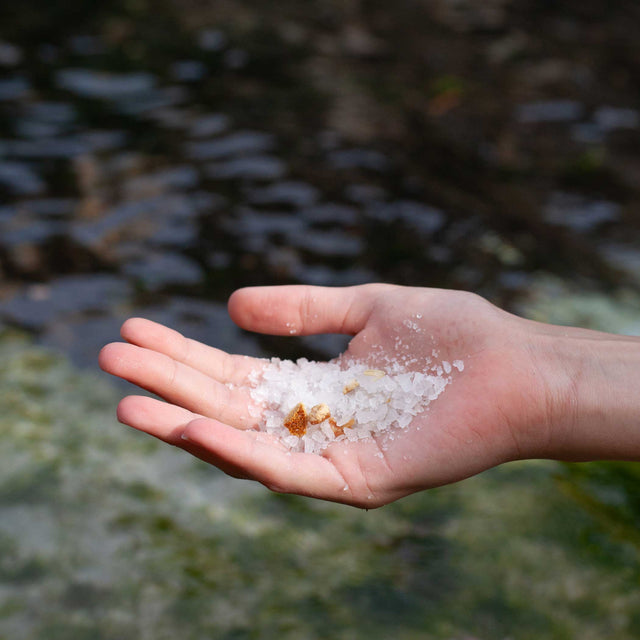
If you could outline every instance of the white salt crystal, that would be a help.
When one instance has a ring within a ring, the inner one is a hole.
[[[325,441],[325,437],[322,431],[323,430],[316,430],[311,434],[311,438],[317,442],[321,443]]]
[[[261,373],[250,377],[251,397],[254,404],[260,407],[262,413],[259,428],[274,435],[290,450],[319,453],[332,442],[339,441],[355,442],[397,428],[407,428],[414,417],[427,409],[428,405],[440,395],[450,380],[442,376],[442,367],[436,376],[419,371],[407,370],[405,361],[391,361],[386,369],[372,369],[364,364],[353,362],[345,368],[337,362],[319,363],[301,359],[296,362],[274,359],[266,363]],[[301,436],[292,435],[284,425],[285,416],[300,402],[308,408],[325,403],[330,409],[331,417],[337,425],[346,425],[343,434],[336,437],[328,419],[316,426],[308,425],[307,432]],[[354,380],[359,384],[348,393],[343,393],[345,385],[352,385]],[[454,366],[461,370],[462,361],[454,361]]]
[[[442,364],[443,368],[445,373],[449,374],[451,371],[451,364],[447,361],[443,361]]]
[[[454,360],[453,362],[453,366],[461,372],[464,370],[464,364],[462,360]]]
[[[322,423],[321,422],[320,427],[325,436],[327,440],[331,440],[334,439],[334,435],[333,431],[327,422],[326,421]]]

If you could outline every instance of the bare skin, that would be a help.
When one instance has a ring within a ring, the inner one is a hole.
[[[142,396],[125,397],[118,406],[118,420],[185,450],[236,477],[255,479],[276,492],[294,493],[372,509],[417,491],[454,482],[510,460],[539,457],[578,460],[603,459],[640,459],[639,401],[635,400],[640,358],[640,339],[537,323],[513,316],[471,293],[376,284],[345,288],[298,286],[251,288],[236,291],[229,301],[229,314],[238,325],[252,331],[281,335],[301,335],[336,332],[353,336],[346,354],[375,368],[389,358],[412,359],[414,368],[426,368],[436,350],[438,360],[463,360],[464,368],[436,401],[382,449],[378,441],[332,444],[320,455],[289,452],[267,435],[254,429],[247,376],[264,362],[258,359],[233,355],[191,340],[166,327],[138,318],[128,320],[121,329],[124,342],[107,345],[100,354],[100,367],[161,396],[166,402]]]

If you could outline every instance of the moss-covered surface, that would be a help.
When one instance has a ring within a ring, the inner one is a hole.
[[[564,467],[550,463],[511,464],[448,488],[427,492],[371,512],[269,493],[251,484],[229,479],[182,454],[118,425],[112,415],[118,392],[102,377],[75,373],[67,364],[13,335],[0,339],[0,431],[0,637],[33,640],[124,638],[273,638],[294,640],[324,638],[516,638],[637,638],[640,630],[640,545],[638,533],[640,472],[637,466],[613,464]]]

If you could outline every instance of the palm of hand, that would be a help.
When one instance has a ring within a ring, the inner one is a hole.
[[[345,355],[379,369],[396,359],[419,371],[444,360],[464,360],[465,368],[431,406],[391,440],[382,436],[374,440],[330,445],[321,455],[290,453],[266,434],[245,428],[252,426],[246,377],[261,361],[229,354],[188,340],[168,329],[143,320],[131,320],[123,326],[123,335],[131,344],[108,345],[100,356],[104,370],[127,379],[162,396],[168,403],[137,396],[124,399],[118,408],[121,421],[185,449],[235,476],[252,478],[277,491],[297,493],[367,507],[378,506],[418,490],[461,479],[517,456],[512,419],[524,405],[512,382],[516,368],[519,375],[528,373],[513,359],[506,328],[516,335],[518,321],[471,294],[378,285],[336,290],[303,287],[243,290],[229,304],[233,318],[245,328],[274,333],[338,331],[355,334]]]

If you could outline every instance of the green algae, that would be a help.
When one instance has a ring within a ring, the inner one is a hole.
[[[640,595],[638,477],[636,465],[562,465],[540,462],[509,464],[456,485],[419,494],[370,513],[296,497],[271,494],[254,484],[233,480],[183,454],[117,424],[113,415],[118,393],[103,376],[76,372],[65,362],[14,336],[0,340],[1,371],[0,428],[4,436],[0,459],[0,637],[34,640],[57,638],[272,638],[297,639],[420,638],[611,638],[623,640],[638,636]]]

